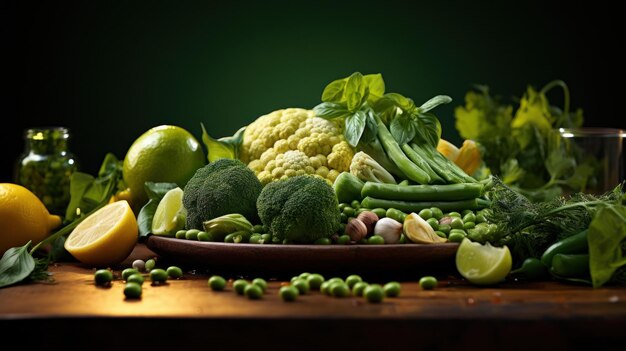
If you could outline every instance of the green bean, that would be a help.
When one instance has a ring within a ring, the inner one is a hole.
[[[371,182],[366,182],[362,190],[362,196],[382,199],[395,200],[418,201],[448,201],[469,200],[479,198],[483,193],[484,185],[477,183],[466,183],[439,185],[420,185],[400,186],[396,184],[392,184]],[[364,206],[369,207],[363,203]]]
[[[490,202],[487,200],[481,198],[477,198],[469,200],[450,201],[432,202],[413,202],[398,200],[389,200],[374,198],[368,196],[362,201],[363,205],[369,208],[377,207],[388,208],[394,208],[408,213],[413,212],[418,212],[423,209],[433,207],[437,207],[444,211],[449,211],[457,209],[477,209],[489,206]]]
[[[444,184],[445,182],[431,167],[424,159],[407,144],[402,144],[401,147],[402,150],[408,158],[420,168],[428,174],[431,179],[430,182],[432,184]]]

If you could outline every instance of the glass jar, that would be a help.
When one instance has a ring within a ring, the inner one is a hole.
[[[75,157],[68,149],[68,142],[70,138],[70,133],[68,129],[63,127],[28,128],[24,133],[25,145],[25,152],[18,158],[15,174],[15,182],[27,188],[40,198],[50,213],[64,216],[70,197],[70,179],[72,174],[77,168]]]

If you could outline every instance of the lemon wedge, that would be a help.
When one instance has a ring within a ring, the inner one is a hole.
[[[138,225],[132,209],[126,200],[121,200],[106,205],[85,219],[77,225],[67,238],[64,245],[65,249],[80,262],[95,266],[107,266],[116,264],[121,262],[131,253],[138,239]]]
[[[487,243],[483,245],[473,242],[465,237],[456,251],[456,267],[459,273],[470,282],[477,285],[488,285],[495,284],[502,281],[510,272],[512,265],[512,258],[509,250],[507,246],[500,247],[495,247]]]

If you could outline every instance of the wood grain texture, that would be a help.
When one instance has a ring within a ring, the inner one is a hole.
[[[492,348],[520,349],[536,343],[539,337],[548,338],[541,345],[563,347],[598,346],[609,349],[613,341],[624,341],[623,331],[626,326],[626,289],[618,287],[595,289],[586,286],[568,285],[550,281],[535,283],[509,282],[486,288],[473,287],[451,273],[438,275],[441,284],[433,291],[421,290],[416,280],[402,280],[402,292],[398,298],[388,298],[379,304],[371,304],[359,297],[335,298],[322,295],[316,291],[299,297],[296,302],[286,303],[279,298],[278,291],[284,281],[272,280],[266,293],[261,300],[250,300],[235,293],[230,282],[225,291],[214,292],[207,285],[208,273],[187,271],[182,279],[170,281],[164,286],[153,286],[146,281],[141,300],[125,300],[123,293],[123,281],[114,281],[110,288],[96,287],[93,282],[93,269],[76,264],[65,263],[50,267],[57,283],[51,284],[31,283],[0,289],[0,329],[8,335],[28,336],[28,331],[37,330],[41,332],[32,342],[37,346],[50,346],[49,342],[71,330],[73,337],[90,344],[103,330],[128,344],[134,342],[130,337],[124,338],[124,332],[175,334],[186,340],[213,340],[218,349],[252,345],[254,340],[262,340],[261,345],[291,348],[303,338],[311,338],[302,349],[318,349],[327,345],[330,335],[342,336],[335,346],[351,348],[358,345],[366,349],[385,347],[391,335],[397,345],[416,346],[415,342],[429,349],[445,349],[471,345]],[[155,254],[139,244],[129,259],[114,272],[119,275],[122,268],[138,257],[146,259]],[[158,343],[141,337],[141,345],[176,346],[176,341],[163,336]],[[156,265],[166,268],[164,261],[159,259]],[[371,280],[382,284],[386,280]],[[60,339],[57,346],[64,346]]]

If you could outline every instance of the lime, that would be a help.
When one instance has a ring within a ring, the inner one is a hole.
[[[197,169],[205,165],[205,158],[203,150],[197,139],[189,132],[181,127],[170,125],[162,125],[150,129],[135,140],[127,151],[123,164],[123,178],[129,189],[133,210],[137,212],[148,200],[144,185],[146,181],[157,182],[168,182],[175,183],[182,189],[193,175]]]
[[[158,205],[153,217],[151,229],[151,233],[156,235],[173,236],[179,230],[184,229],[186,218],[186,211],[183,205],[182,199],[183,197],[183,190],[179,187],[177,187],[168,191],[161,200]]]
[[[501,247],[495,247],[487,243],[483,245],[473,242],[465,237],[456,251],[456,266],[459,273],[471,283],[479,285],[488,285],[497,283],[501,281],[507,276],[511,269],[512,265],[512,258],[509,250],[507,246]]]

